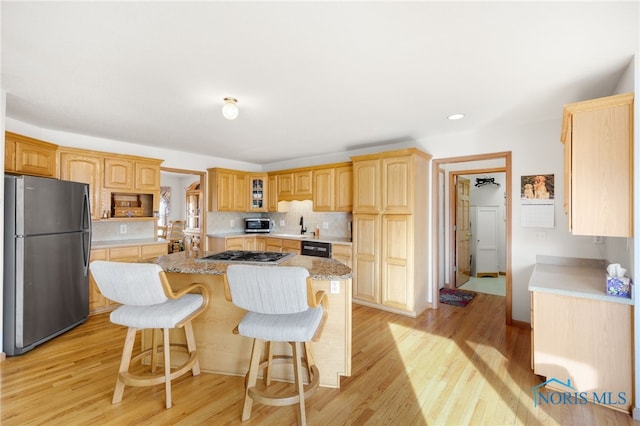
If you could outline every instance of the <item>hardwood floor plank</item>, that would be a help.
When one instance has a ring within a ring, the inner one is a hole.
[[[543,381],[530,370],[530,330],[504,326],[504,299],[498,296],[479,294],[467,308],[459,308],[443,305],[414,319],[357,305],[353,307],[352,377],[341,378],[341,389],[322,388],[306,402],[308,425],[370,425],[387,424],[418,425],[597,425],[602,424],[633,425],[631,416],[592,404],[568,406],[547,405],[534,407],[532,388]],[[172,383],[173,407],[169,410],[164,409],[164,389],[162,385],[150,388],[125,388],[123,402],[115,405],[110,404],[126,329],[108,322],[108,313],[91,317],[85,324],[21,356],[9,357],[0,364],[0,424],[9,426],[29,424],[72,425],[182,425],[296,424],[295,407],[270,407],[255,403],[251,419],[243,424],[240,420],[245,378],[203,373],[196,377],[185,375]]]

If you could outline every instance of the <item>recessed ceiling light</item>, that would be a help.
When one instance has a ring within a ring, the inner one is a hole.
[[[449,115],[447,118],[450,120],[458,120],[464,118],[465,115],[460,113],[456,113],[456,114]]]

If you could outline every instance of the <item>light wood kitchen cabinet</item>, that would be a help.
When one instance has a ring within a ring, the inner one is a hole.
[[[234,192],[233,197],[233,211],[242,212],[248,211],[247,192],[248,194],[247,183],[247,176],[243,174],[233,174],[233,188]]]
[[[313,171],[313,211],[334,211],[335,207],[335,168],[327,168],[325,169],[317,169]]]
[[[339,211],[346,212],[351,212],[353,204],[353,175],[352,165],[333,166],[324,168],[313,169],[313,210],[318,211],[335,212]]]
[[[344,166],[336,167],[335,172],[335,211],[340,212],[351,212],[353,209],[353,169],[352,165],[346,165]]]
[[[381,192],[380,188],[381,180],[381,176],[380,169],[381,165],[379,157],[374,159],[362,159],[354,162],[353,167],[353,213],[378,213],[381,209]]]
[[[278,190],[277,195],[279,201],[306,200],[312,200],[313,186],[312,169],[307,170],[299,170],[287,172],[278,172],[277,177],[277,186]]]
[[[57,152],[58,145],[6,131],[5,134],[5,171],[28,175],[48,177],[56,177]]]
[[[428,307],[426,302],[428,222],[427,205],[429,155],[416,149],[407,149],[370,155],[353,157],[354,200],[353,245],[353,297],[355,302],[411,316],[417,316]]]
[[[265,251],[265,238],[255,235],[257,236],[253,236],[245,237],[244,245],[244,249],[250,251]]]
[[[564,187],[565,195],[564,206],[571,232],[576,235],[590,235],[620,237],[633,237],[633,94],[629,93],[565,105],[563,112],[563,122],[561,139],[564,144]]]
[[[354,300],[369,302],[377,305],[381,303],[380,285],[380,248],[381,230],[380,226],[381,216],[376,214],[354,214],[353,221],[353,231],[354,235],[353,248],[353,296]]]
[[[382,237],[381,246],[382,250],[381,267],[381,301],[383,305],[405,310],[414,306],[414,285],[398,285],[398,283],[413,283],[413,265],[409,264],[414,260],[412,239],[413,235],[413,215],[406,215],[384,214],[382,218]]]
[[[15,172],[15,156],[16,144],[15,139],[10,138],[5,132],[5,143],[4,164],[4,168],[5,172]]]
[[[273,175],[269,175],[268,178],[267,193],[268,193],[267,197],[268,209],[269,212],[278,212],[278,197],[277,176]]]
[[[282,251],[285,252],[300,254],[301,248],[301,241],[297,240],[282,239]]]
[[[284,239],[271,237],[267,237],[263,239],[265,243],[264,250],[266,251],[277,252],[281,252],[300,253],[300,248],[301,244],[300,240],[294,239]]]
[[[252,173],[247,175],[248,198],[248,212],[264,212],[268,211],[268,179],[267,174],[254,174]]]
[[[414,182],[409,180],[413,178],[413,158],[410,156],[400,156],[402,157],[382,158],[382,210],[387,213],[398,213],[411,214],[413,211],[413,192]]]
[[[57,175],[59,179],[80,182],[89,184],[92,219],[97,220],[103,218],[103,213],[110,217],[130,218],[124,214],[119,215],[122,206],[118,204],[119,199],[135,200],[134,205],[127,206],[136,211],[133,217],[153,218],[153,212],[159,210],[160,194],[160,167],[162,160],[153,159],[65,147],[60,147],[58,151],[58,170]]]
[[[224,237],[208,237],[208,251],[219,252],[229,250],[265,251],[265,238],[257,235],[248,235],[244,236]],[[278,250],[273,251],[280,251],[282,246],[281,242],[278,246]]]
[[[162,244],[145,244],[92,249],[90,255],[90,261],[103,260],[123,262],[138,262],[145,259],[153,258],[168,254],[168,243]],[[89,310],[90,314],[95,314],[115,309],[119,305],[104,297],[100,292],[91,274],[89,280],[90,289],[89,294]]]
[[[246,173],[227,169],[214,168],[208,170],[209,189],[208,206],[208,211],[228,211],[247,212],[247,201],[248,195]]]
[[[571,386],[578,392],[582,392],[592,402],[594,393],[600,397],[604,394],[610,393],[617,403],[605,406],[629,413],[633,399],[633,305],[537,291],[533,291],[531,295],[532,299],[532,361],[534,373],[549,379],[555,378],[564,382],[571,379]],[[568,389],[552,381],[546,385],[552,390],[564,392]],[[618,397],[622,391],[626,397],[624,404]]]
[[[117,189],[128,191],[158,191],[160,187],[160,160],[147,161],[123,156],[113,157],[106,157],[104,160],[104,185],[106,188]]]
[[[92,314],[115,308],[116,304],[112,302],[101,294],[91,274],[89,275],[89,312]],[[95,249],[90,251],[90,257],[91,261],[96,260],[108,260],[108,249]]]
[[[104,161],[102,157],[83,150],[70,148],[60,148],[58,152],[59,156],[59,171],[58,175],[59,179],[64,180],[84,183],[89,185],[89,191],[91,214],[92,220],[99,220],[102,214],[100,197],[101,195],[103,176],[103,167]]]
[[[233,237],[231,238],[226,238],[225,245],[225,250],[244,250],[245,248],[245,237]]]
[[[341,262],[350,267],[352,267],[352,246],[348,244],[340,244],[333,242],[332,245],[332,258]]]
[[[133,160],[114,157],[113,158],[104,158],[104,187],[107,188],[127,190],[132,190],[134,185],[134,164]]]
[[[153,162],[137,161],[134,163],[135,173],[135,179],[134,190],[139,191],[154,191],[159,190],[161,177],[160,176],[160,162]]]
[[[265,251],[276,252],[282,252],[282,242],[283,240],[279,238],[267,237],[265,239]]]

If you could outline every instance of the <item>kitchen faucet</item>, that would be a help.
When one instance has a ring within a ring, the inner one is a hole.
[[[300,222],[299,222],[301,229],[301,234],[305,234],[307,230],[305,226],[304,228],[304,221],[302,215],[300,218]]]

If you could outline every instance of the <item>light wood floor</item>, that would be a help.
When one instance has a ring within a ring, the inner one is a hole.
[[[355,305],[353,312],[353,375],[342,379],[341,389],[322,389],[307,402],[307,420],[309,425],[468,425],[493,425],[564,424],[571,425],[634,424],[629,415],[591,404],[575,406],[541,406],[534,408],[531,388],[542,381],[530,369],[530,330],[504,326],[504,297],[480,294],[472,301],[473,309],[441,305],[441,309],[428,311],[416,320]],[[115,406],[110,403],[125,330],[108,322],[108,315],[90,317],[88,322],[22,356],[8,358],[0,364],[0,423],[4,426],[32,424],[63,425],[154,425],[241,424],[240,418],[243,378],[203,373],[195,378],[189,375],[173,381],[173,408],[165,410],[163,385],[150,388],[126,388],[123,401]],[[255,403],[250,424],[286,425],[296,423],[295,407],[267,407]]]

